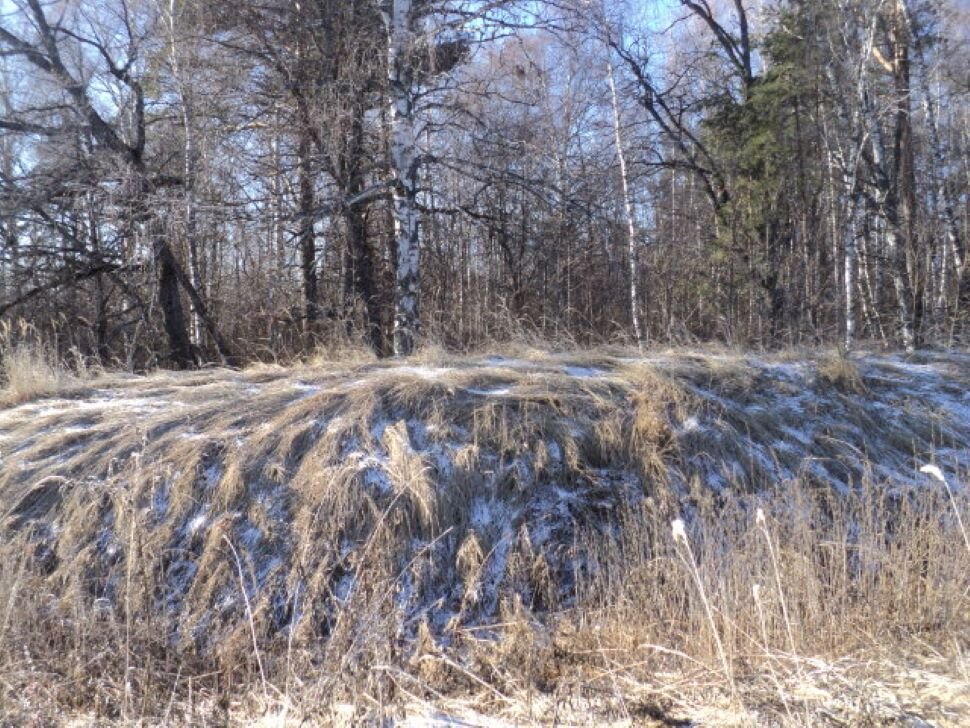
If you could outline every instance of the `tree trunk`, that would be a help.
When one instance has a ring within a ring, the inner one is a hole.
[[[417,158],[414,110],[414,81],[409,54],[413,38],[412,26],[414,22],[412,0],[390,0],[390,10],[383,13],[388,37],[388,73],[390,125],[390,160],[392,180],[392,201],[396,247],[396,268],[393,340],[395,356],[404,356],[412,353],[420,326],[419,309],[420,260],[419,237],[419,214],[417,208]]]
[[[844,257],[844,323],[845,327],[844,336],[844,345],[846,352],[851,351],[856,335],[856,323],[854,302],[855,276],[857,265],[857,245],[858,231],[856,215],[857,205],[854,200],[850,205],[847,218],[848,225],[845,238]]]
[[[607,72],[611,98],[613,121],[614,140],[619,166],[627,235],[629,266],[629,287],[628,291],[630,312],[635,337],[638,348],[643,349],[644,340],[639,317],[638,290],[639,270],[633,211],[629,189],[629,185],[625,154],[622,143],[620,114],[616,90],[613,65],[611,61],[607,61]]]
[[[898,191],[898,175],[890,173],[886,167],[886,154],[879,120],[874,118],[872,108],[866,108],[866,112],[870,117],[868,122],[872,131],[871,147],[872,151],[872,163],[876,190],[875,203],[885,223],[886,258],[890,267],[890,273],[897,302],[898,321],[900,337],[906,351],[915,351],[916,344],[911,303],[911,290],[909,284],[904,250],[901,244],[906,238],[905,230],[900,217]],[[897,153],[894,164],[898,172],[899,158]]]
[[[923,298],[921,291],[912,292],[914,287],[918,288],[920,281],[915,268],[910,272],[906,265],[907,257],[916,258],[918,245],[916,238],[916,195],[915,162],[912,130],[909,49],[910,37],[906,21],[905,0],[896,0],[892,24],[893,62],[896,108],[893,181],[895,186],[895,198],[897,222],[887,237],[891,258],[895,259],[900,270],[893,278],[898,295],[907,296],[906,313],[909,319],[902,324],[903,342],[908,351],[913,349],[919,344]],[[905,276],[901,284],[898,279]]]
[[[215,321],[209,314],[204,301],[188,275],[172,256],[172,262],[173,272],[176,278],[189,297],[193,313],[197,315],[205,329],[216,345],[217,350],[223,362],[232,366],[238,365],[242,360],[222,334]]]
[[[366,201],[343,205],[343,214],[346,230],[353,296],[363,302],[367,343],[379,357],[388,355],[384,332],[384,319],[374,249],[369,238],[365,211]],[[365,154],[364,125],[365,108],[362,103],[353,106],[345,156],[340,167],[340,180],[345,201],[358,199],[364,191],[365,185],[362,169]]]
[[[957,281],[958,297],[956,303],[970,305],[970,268],[956,210],[958,205],[946,183],[945,170],[947,165],[947,161],[940,135],[936,106],[927,77],[928,67],[922,53],[922,41],[917,36],[914,45],[918,61],[922,71],[922,104],[928,129],[929,150],[932,158],[935,181],[930,190],[935,199],[942,208],[945,231],[945,247],[943,257],[952,259]],[[941,297],[945,306],[946,285],[941,285]],[[907,24],[912,30],[912,24],[907,13]],[[946,276],[945,266],[940,276]]]
[[[173,251],[163,235],[158,221],[151,220],[149,226],[158,276],[158,286],[159,304],[162,310],[164,326],[169,344],[169,356],[173,364],[180,369],[188,369],[196,365],[197,361],[188,332],[187,321],[180,297],[178,267]]]
[[[314,176],[311,155],[311,141],[308,131],[301,132],[298,148],[299,188],[299,208],[300,212],[299,239],[304,298],[304,330],[305,344],[308,348],[312,348],[316,330],[316,324],[319,316],[318,293],[318,283],[316,263],[315,204]]]
[[[364,303],[365,315],[366,337],[369,345],[379,357],[386,354],[382,323],[382,311],[373,262],[373,254],[368,240],[366,220],[358,206],[345,206],[344,217],[348,237],[347,242],[354,295]]]
[[[195,185],[195,142],[194,137],[192,99],[184,81],[177,40],[176,25],[176,0],[169,0],[166,19],[168,24],[169,38],[169,59],[172,71],[178,90],[184,137],[183,150],[183,188],[185,212],[184,228],[189,258],[189,267],[192,284],[196,291],[202,291],[202,274],[196,234]],[[198,348],[202,343],[202,324],[200,314],[193,308],[191,315],[191,336],[193,345]]]

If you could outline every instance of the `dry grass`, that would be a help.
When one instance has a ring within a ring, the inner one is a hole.
[[[838,693],[839,667],[828,665],[833,659],[878,653],[896,667],[873,669],[870,678],[883,681],[907,664],[904,652],[921,645],[958,684],[967,665],[963,651],[970,634],[967,620],[970,555],[963,545],[944,489],[904,488],[867,480],[860,488],[841,498],[792,482],[782,491],[735,498],[715,505],[701,501],[688,532],[704,592],[698,590],[666,519],[645,504],[626,514],[616,540],[592,540],[587,547],[595,563],[585,597],[594,606],[597,647],[634,683],[652,684],[651,672],[661,667],[683,674],[697,670],[708,677],[693,680],[692,690],[702,686],[729,701],[732,692],[722,680],[718,644],[722,644],[741,690],[738,700],[748,715],[781,720],[792,710],[795,725],[824,722],[824,712],[848,696]],[[956,726],[970,717],[969,683],[953,689],[948,704],[922,714],[922,719]],[[692,717],[691,695],[666,707],[685,719]],[[814,678],[798,676],[823,665],[829,686],[813,685]],[[707,594],[713,606],[716,631],[710,630],[701,594]],[[588,638],[577,632],[572,650],[594,650]],[[760,692],[775,680],[786,683],[765,694]],[[800,679],[808,690],[801,697],[795,690]],[[758,509],[767,515],[760,527]],[[960,509],[970,505],[964,496]]]
[[[865,394],[867,390],[861,373],[857,365],[844,353],[839,352],[822,357],[818,363],[818,375],[821,381],[844,392],[854,394]]]
[[[91,714],[101,719],[159,724],[280,719],[349,724],[440,708],[486,714],[525,724],[652,723],[831,725],[895,719],[909,712],[937,725],[959,725],[964,718],[970,625],[970,561],[956,515],[968,510],[966,448],[970,423],[959,416],[970,373],[959,354],[912,363],[887,357],[854,363],[867,392],[830,386],[820,363],[754,360],[736,353],[674,353],[643,360],[621,350],[551,355],[527,349],[500,358],[457,357],[431,349],[405,364],[316,362],[293,369],[270,367],[124,379],[75,399],[45,399],[0,412],[0,666],[0,713],[11,716]],[[951,491],[915,470],[931,459],[951,476]],[[670,522],[684,520],[686,541],[675,541]],[[933,700],[916,695],[914,685],[932,685]]]
[[[75,356],[74,371],[58,358],[54,349],[33,326],[22,321],[15,324],[2,320],[0,329],[0,404],[10,405],[62,391],[76,385],[89,374],[83,359]]]

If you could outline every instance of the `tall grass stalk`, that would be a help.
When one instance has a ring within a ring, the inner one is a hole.
[[[731,687],[732,695],[736,696],[737,692],[732,668],[727,656],[713,612],[687,535],[683,519],[678,518],[672,521],[671,527],[674,543],[683,546],[681,557],[690,572],[702,603],[712,637],[715,643],[723,672]]]
[[[244,574],[241,561],[237,550],[227,535],[223,534],[222,538],[228,546],[233,556],[238,576],[239,584],[245,607],[251,635],[254,655],[258,666],[264,699],[268,701],[269,694],[266,674],[260,652],[253,611],[246,587]]]
[[[796,646],[790,617],[782,583],[782,579],[777,556],[763,509],[759,507],[756,512],[756,523],[767,544],[771,561],[776,587],[785,625],[791,655],[796,655]]]
[[[932,465],[925,465],[920,468],[921,472],[929,475],[943,484],[945,488],[960,530],[962,534],[967,553],[970,554],[970,538],[964,525],[958,504],[956,502],[953,492],[949,483],[938,466]]]

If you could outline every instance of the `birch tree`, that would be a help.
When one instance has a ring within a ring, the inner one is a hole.
[[[420,325],[419,309],[420,261],[419,216],[417,204],[418,157],[415,116],[415,80],[413,59],[422,3],[411,0],[391,0],[382,10],[387,36],[387,66],[389,134],[389,154],[395,249],[395,283],[393,345],[395,356],[405,356],[413,352]]]
[[[640,275],[636,242],[636,233],[627,167],[621,131],[621,120],[612,60],[608,59],[606,67],[610,93],[614,138],[619,169],[628,244],[629,268],[629,289],[630,311],[636,341],[639,348],[643,348],[644,340],[639,317],[639,307],[638,282]]]
[[[424,160],[419,145],[418,98],[429,94],[429,86],[462,62],[467,49],[466,29],[476,24],[486,28],[493,11],[512,2],[487,2],[478,7],[473,3],[426,0],[382,0],[380,9],[386,32],[386,51],[388,142],[388,166],[394,234],[394,263],[395,271],[393,349],[395,356],[405,356],[412,353],[421,328],[419,308],[421,261],[420,229],[421,217],[418,201],[419,168]]]

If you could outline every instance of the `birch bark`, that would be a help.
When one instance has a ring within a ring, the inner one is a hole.
[[[635,337],[639,349],[643,349],[644,339],[639,318],[638,292],[639,264],[636,247],[635,226],[632,204],[629,189],[629,181],[625,155],[622,142],[620,114],[612,61],[607,60],[607,73],[611,97],[614,138],[620,173],[627,237],[629,265],[629,301],[631,318]]]
[[[416,20],[413,0],[391,0],[382,10],[387,33],[387,71],[388,75],[390,136],[389,147],[394,235],[396,245],[393,347],[395,356],[405,356],[413,352],[420,324],[419,311],[420,257],[419,236],[419,213],[417,209],[417,174],[418,160],[414,112],[414,74],[408,55],[413,45]]]

